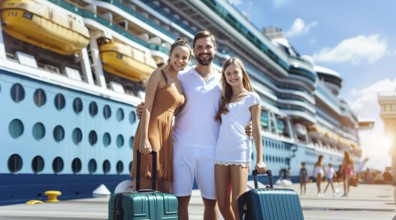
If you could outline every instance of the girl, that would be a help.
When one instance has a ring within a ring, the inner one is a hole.
[[[329,163],[328,166],[328,168],[326,172],[327,173],[326,178],[327,178],[327,182],[328,182],[325,188],[323,193],[325,194],[327,189],[329,186],[330,184],[332,189],[333,195],[334,196],[335,196],[335,192],[334,188],[333,179],[336,178],[337,175],[332,165],[332,163]]]
[[[222,98],[218,112],[215,119],[222,122],[220,129],[219,137],[216,149],[215,170],[215,179],[217,198],[220,211],[224,218],[228,220],[237,219],[238,215],[237,199],[246,189],[248,173],[251,162],[251,149],[249,137],[245,134],[245,128],[252,119],[253,137],[256,146],[257,160],[255,168],[260,173],[266,172],[266,166],[262,160],[262,144],[260,124],[260,118],[261,112],[259,96],[253,92],[247,73],[242,62],[237,58],[231,58],[224,63],[222,70]]]
[[[318,196],[319,198],[321,195],[321,184],[322,180],[325,175],[325,172],[323,162],[323,155],[319,155],[318,160],[315,164],[313,174],[314,172],[314,177],[316,181]]]
[[[144,110],[135,135],[135,139],[133,145],[133,161],[136,162],[136,151],[139,150],[142,154],[140,167],[141,179],[141,188],[146,189],[151,188],[151,165],[148,154],[153,150],[157,152],[157,190],[163,192],[171,192],[171,181],[173,181],[173,156],[172,125],[173,115],[184,102],[184,97],[180,83],[177,77],[178,72],[186,67],[191,55],[191,49],[187,43],[179,37],[171,46],[170,50],[168,63],[165,67],[155,70],[150,77],[146,86],[145,103]],[[136,178],[136,164],[132,163],[131,176]]]
[[[344,153],[344,157],[341,169],[344,176],[344,192],[343,196],[346,197],[348,196],[350,189],[350,180],[354,173],[354,163],[348,151],[345,151]]]

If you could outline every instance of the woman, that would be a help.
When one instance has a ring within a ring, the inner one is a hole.
[[[142,116],[135,134],[135,139],[133,145],[133,161],[136,161],[136,151],[139,150],[142,154],[140,167],[141,179],[141,188],[151,188],[151,166],[149,153],[153,150],[157,152],[157,190],[163,192],[171,192],[171,187],[173,179],[173,151],[172,128],[172,122],[174,114],[185,101],[181,85],[177,77],[178,72],[184,69],[188,63],[191,55],[191,47],[183,40],[179,37],[171,46],[169,54],[169,60],[165,67],[157,69],[151,75],[146,86],[145,103]],[[136,163],[132,163],[131,176],[136,178]]]
[[[321,192],[321,184],[322,180],[325,175],[325,171],[323,161],[323,155],[319,155],[318,159],[314,166],[314,172],[313,170],[314,177],[316,181],[318,197],[320,197],[322,195]]]
[[[344,154],[344,158],[343,160],[341,169],[344,176],[344,192],[343,196],[346,197],[348,196],[350,189],[350,183],[351,179],[354,174],[354,163],[348,151],[345,151]]]

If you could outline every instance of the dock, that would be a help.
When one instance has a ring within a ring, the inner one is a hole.
[[[334,195],[329,188],[326,195],[318,197],[315,184],[311,183],[307,185],[307,195],[300,196],[305,220],[322,220],[326,219],[337,220],[389,220],[396,219],[396,210],[395,199],[396,189],[393,185],[365,184],[361,184],[356,187],[352,187],[348,197],[341,197],[343,189],[341,184],[336,185],[337,192]],[[55,203],[48,203],[32,205],[21,204],[0,206],[0,220],[71,220],[94,220],[107,219],[108,203],[108,197],[100,197],[98,198],[93,198],[73,200],[66,200]],[[191,220],[195,220],[202,219],[203,209],[203,203],[198,190],[194,189],[189,208],[189,215]],[[294,184],[290,187],[299,193],[299,184]],[[326,183],[321,185],[324,189]],[[60,201],[63,198],[59,197]]]

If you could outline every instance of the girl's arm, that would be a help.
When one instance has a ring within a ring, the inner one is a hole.
[[[159,70],[155,70],[150,77],[147,83],[145,95],[145,103],[142,114],[141,121],[141,135],[139,147],[139,151],[145,155],[146,155],[151,152],[152,148],[152,147],[148,139],[148,128],[152,109],[156,91],[159,85],[161,77],[161,73]]]
[[[266,172],[266,166],[263,161],[262,148],[262,136],[261,132],[260,123],[261,107],[260,104],[257,104],[250,107],[252,118],[253,137],[256,148],[256,154],[257,156],[255,169],[259,172],[257,173],[262,173]]]

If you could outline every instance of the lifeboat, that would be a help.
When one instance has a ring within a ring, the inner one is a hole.
[[[89,41],[89,32],[83,22],[82,18],[62,10],[51,7],[48,3],[43,4],[36,0],[3,0],[0,6],[2,25],[2,30],[15,38],[29,43],[55,52],[61,54],[68,55],[76,53],[88,45]]]
[[[106,42],[99,46],[100,53],[103,69],[113,74],[129,79],[133,81],[142,81],[148,79],[151,74],[157,66],[155,62],[150,55],[147,55],[143,52],[128,45],[116,42]]]

